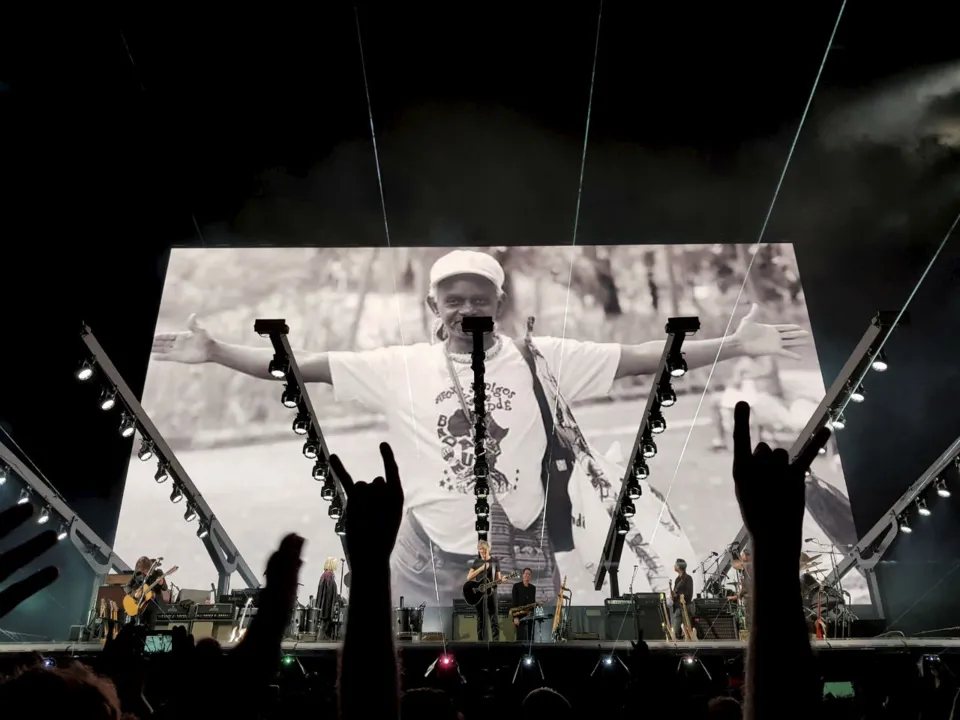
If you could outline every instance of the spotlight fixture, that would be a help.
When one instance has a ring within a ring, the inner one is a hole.
[[[874,358],[871,364],[872,369],[877,372],[884,372],[889,368],[887,360],[884,350],[882,348]]]
[[[297,408],[301,399],[299,390],[294,386],[287,385],[281,396],[281,401],[284,406],[291,409]]]
[[[343,508],[342,503],[339,497],[335,497],[328,508],[328,517],[334,520],[339,520],[343,514]]]
[[[198,515],[192,503],[188,503],[188,504],[183,516],[185,521],[190,522],[196,519]]]
[[[268,369],[271,376],[278,379],[283,379],[288,371],[289,369],[289,363],[286,358],[281,357],[279,354],[275,354],[270,363]]]
[[[658,450],[655,442],[649,434],[646,434],[641,442],[641,454],[643,458],[650,459],[656,456]]]
[[[312,473],[313,479],[319,482],[327,483],[330,478],[330,468],[324,458],[318,458],[313,468]]]
[[[43,507],[40,512],[37,518],[37,524],[45,524],[49,521],[51,516],[49,507]]]
[[[68,529],[66,525],[62,524],[59,527],[57,534],[57,540],[62,541],[68,537]]]
[[[650,430],[654,434],[662,434],[667,428],[666,422],[659,408],[654,407],[651,411],[648,420]]]
[[[949,498],[951,495],[950,489],[947,487],[945,479],[941,477],[935,481],[935,486],[936,492],[939,497],[945,498]]]
[[[637,480],[643,480],[649,478],[649,467],[641,455],[635,459],[632,470],[633,477]]]
[[[917,498],[916,503],[918,514],[925,517],[928,517],[932,514],[931,511],[927,505],[926,500],[922,498]]]
[[[159,464],[156,472],[154,478],[157,483],[161,483],[165,482],[169,479],[170,475],[168,467],[164,463]]]
[[[324,482],[321,491],[321,498],[331,503],[336,495],[336,489],[332,480],[329,479]]]
[[[681,377],[687,373],[687,365],[682,353],[675,353],[667,357],[666,365],[668,372],[671,377]]]
[[[20,493],[17,503],[19,505],[27,504],[30,500],[30,492],[25,487]]]
[[[150,440],[143,438],[141,441],[141,445],[138,453],[138,457],[142,462],[146,462],[150,460],[154,457],[154,443]]]
[[[478,533],[489,533],[489,521],[485,518],[476,518],[475,527],[475,531]]]
[[[657,399],[662,407],[670,407],[676,404],[677,399],[676,394],[670,382],[668,377],[664,377],[659,384],[657,392]]]
[[[631,477],[627,490],[627,497],[631,500],[639,499],[642,495],[642,489],[636,477]]]
[[[345,535],[345,523],[342,517],[337,520],[335,527],[335,533],[341,537]]]
[[[205,522],[201,522],[198,527],[197,532],[197,537],[201,539],[206,538],[209,534],[209,523]]]
[[[865,401],[865,389],[862,383],[861,383],[851,392],[850,396],[850,400],[855,403],[861,403]]]
[[[309,417],[301,411],[294,420],[292,426],[293,431],[298,435],[306,435],[309,430]]]
[[[834,430],[840,430],[845,429],[846,425],[846,420],[844,414],[838,411],[829,423],[829,426]]]
[[[475,497],[479,499],[486,500],[489,496],[489,486],[485,480],[479,480],[475,482],[474,491]]]
[[[126,412],[122,414],[119,430],[122,437],[127,438],[131,437],[134,433],[136,429],[136,422],[135,418],[129,415]]]
[[[6,483],[9,470],[4,463],[0,463],[0,487]]]
[[[82,382],[90,380],[94,374],[94,366],[92,362],[88,361],[83,361],[75,373],[76,379]]]
[[[489,505],[487,501],[483,499],[478,499],[475,504],[475,515],[478,517],[485,517],[489,516],[490,509]]]
[[[624,518],[629,519],[634,517],[636,513],[635,506],[632,500],[625,498],[621,503],[621,512]]]
[[[616,532],[618,535],[625,536],[629,532],[630,528],[629,522],[625,517],[619,516],[616,522]]]
[[[906,515],[901,515],[898,521],[900,531],[908,534],[913,532]]]
[[[112,410],[116,405],[116,391],[112,389],[105,389],[101,392],[100,401],[100,406],[101,410],[106,411]]]
[[[174,485],[171,492],[170,497],[170,501],[174,504],[178,503],[182,501],[184,497],[184,495],[181,489],[178,485]]]
[[[306,441],[303,446],[302,451],[304,457],[310,460],[315,460],[318,456],[320,448],[318,442],[312,439]]]

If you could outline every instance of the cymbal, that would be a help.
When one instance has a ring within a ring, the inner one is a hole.
[[[802,568],[811,564],[823,555],[819,554],[811,556],[801,551],[799,562],[800,567]]]

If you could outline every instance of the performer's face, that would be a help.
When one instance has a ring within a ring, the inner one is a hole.
[[[501,303],[497,289],[493,284],[484,278],[470,275],[461,275],[449,278],[438,284],[436,291],[437,298],[428,298],[428,303],[433,311],[441,321],[449,335],[470,340],[470,334],[462,331],[461,322],[464,317],[498,317]]]
[[[489,547],[485,545],[478,546],[479,553],[481,558],[485,560],[489,559],[490,555]]]
[[[524,570],[522,578],[525,585],[529,585],[530,583],[532,574],[530,570]]]

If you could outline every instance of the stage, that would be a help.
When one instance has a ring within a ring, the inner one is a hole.
[[[473,653],[480,651],[548,653],[574,652],[624,654],[632,652],[631,642],[614,642],[578,640],[559,643],[536,643],[531,646],[513,642],[480,643],[476,642],[399,642],[397,646],[403,654]],[[845,653],[853,651],[880,652],[907,652],[936,654],[960,649],[960,638],[917,638],[892,637],[888,638],[818,640],[810,643],[818,655]],[[744,641],[710,640],[694,642],[678,642],[652,641],[647,643],[652,654],[681,657],[690,654],[734,657],[742,655],[747,648]],[[93,655],[102,652],[103,646],[98,642],[80,643],[0,643],[0,653],[35,653],[47,656],[72,656]],[[284,654],[292,656],[321,656],[336,653],[340,643],[318,642],[285,642],[281,645]],[[234,647],[234,643],[223,643],[223,649],[228,652]]]

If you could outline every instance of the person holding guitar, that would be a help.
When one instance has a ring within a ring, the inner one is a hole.
[[[466,583],[478,583],[482,584],[494,582],[500,583],[504,581],[499,569],[499,561],[491,556],[489,543],[481,540],[478,545],[478,557],[471,561]],[[485,593],[478,606],[477,621],[477,637],[480,642],[484,641],[486,637],[486,623],[489,618],[490,630],[490,636],[493,641],[499,640],[500,631],[497,610],[498,610],[497,593],[498,588],[495,586]]]
[[[678,640],[684,639],[685,635],[684,609],[683,604],[693,600],[694,589],[693,578],[686,572],[687,562],[681,558],[676,560],[674,569],[677,574],[677,579],[671,586],[670,591],[672,603],[673,636]]]
[[[128,614],[134,623],[144,625],[149,629],[154,629],[158,618],[163,612],[171,596],[162,570],[159,566],[159,561],[143,556],[136,562],[134,575],[130,581],[124,588],[127,595],[132,597],[140,603],[139,596],[149,589],[152,594],[153,598],[141,604],[141,608],[136,615]]]

